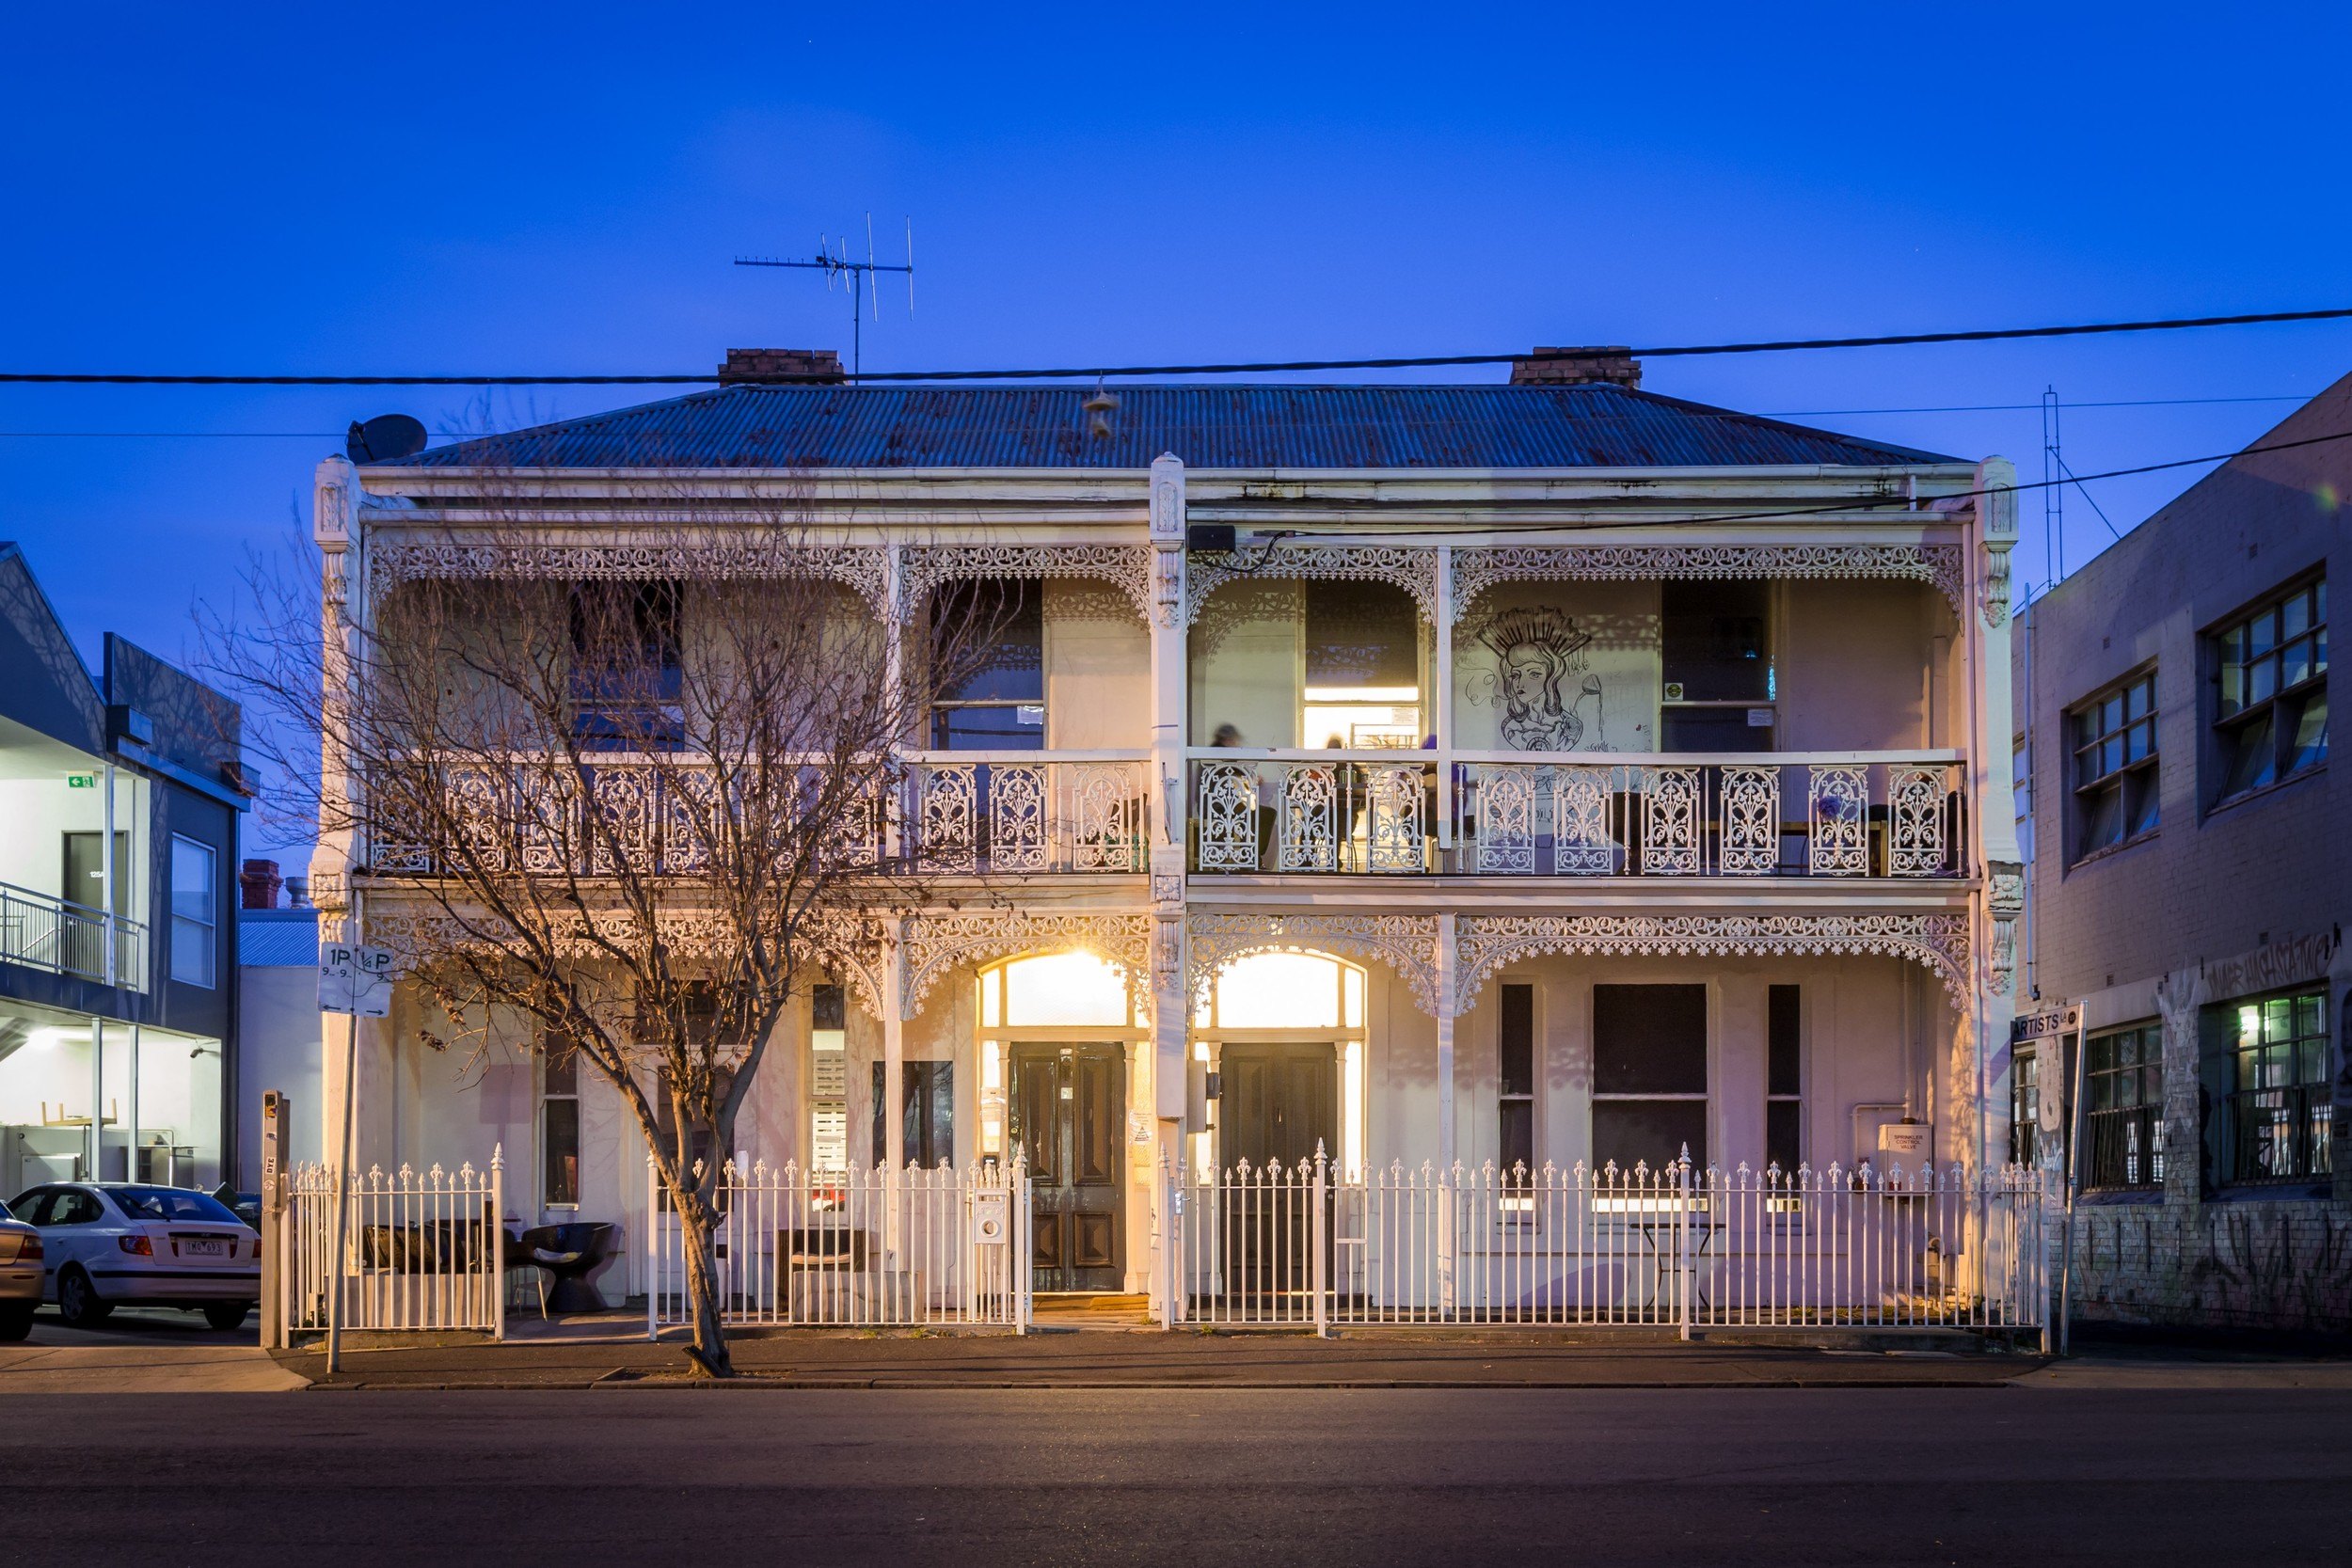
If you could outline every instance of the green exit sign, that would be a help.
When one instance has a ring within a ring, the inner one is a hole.
[[[67,775],[68,787],[73,789],[91,789],[97,786],[96,775],[88,773],[72,773]]]

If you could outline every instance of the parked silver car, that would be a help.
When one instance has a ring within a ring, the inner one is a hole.
[[[6,1205],[0,1205],[0,1342],[21,1341],[28,1336],[36,1308],[42,1298],[44,1244],[39,1230],[15,1218]]]
[[[80,1182],[43,1184],[8,1202],[16,1216],[38,1230],[44,1248],[45,1297],[56,1302],[68,1323],[87,1327],[103,1323],[117,1305],[162,1306],[201,1311],[210,1326],[230,1330],[242,1323],[260,1295],[260,1236],[225,1206],[202,1192],[145,1184]]]

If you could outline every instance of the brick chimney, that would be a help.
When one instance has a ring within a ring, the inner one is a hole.
[[[1625,348],[1606,348],[1583,351],[1539,347],[1534,352],[1540,356],[1563,356],[1555,358],[1524,358],[1513,360],[1511,385],[1568,385],[1605,383],[1638,390],[1642,374],[1640,362]]]
[[[847,379],[836,351],[821,349],[730,349],[718,373],[722,385],[771,382],[787,384],[840,383]]]
[[[246,859],[242,863],[240,881],[243,908],[248,910],[276,909],[278,893],[282,884],[278,862],[266,859]]]

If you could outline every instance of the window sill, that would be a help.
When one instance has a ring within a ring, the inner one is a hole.
[[[2158,838],[2161,833],[2161,827],[2153,829],[2106,847],[2086,853],[2070,863],[2067,868],[2069,873],[2115,857]]]
[[[2129,1186],[2096,1187],[2083,1189],[2078,1196],[2084,1203],[2097,1207],[2119,1207],[2162,1205],[2167,1192],[2162,1185],[2150,1183]]]
[[[2207,808],[2206,816],[2208,819],[2325,774],[2328,764],[2323,760],[2281,778],[2217,800]]]
[[[2333,1179],[2324,1177],[2286,1178],[2272,1181],[2234,1183],[2220,1188],[2208,1195],[2203,1201],[2217,1204],[2234,1204],[2274,1201],[2328,1201],[2333,1199]]]

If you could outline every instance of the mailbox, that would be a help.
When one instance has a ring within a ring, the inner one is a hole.
[[[1002,1245],[1009,1240],[1009,1195],[1002,1191],[984,1191],[972,1194],[969,1219],[971,1243],[976,1245]]]

